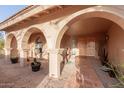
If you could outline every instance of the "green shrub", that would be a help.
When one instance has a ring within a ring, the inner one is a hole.
[[[115,73],[116,79],[120,82],[114,85],[113,86],[113,87],[117,87],[121,88],[124,87],[124,75],[122,71],[121,69],[120,71],[121,65],[118,65],[114,66],[112,65],[110,66],[114,73]],[[116,70],[115,71],[115,69],[116,69]]]
[[[4,47],[4,40],[0,40],[0,49],[3,49]]]

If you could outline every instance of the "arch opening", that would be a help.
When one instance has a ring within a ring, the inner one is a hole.
[[[26,58],[25,63],[30,64],[32,62],[34,62],[34,58],[36,58],[36,61],[41,62],[41,64],[44,64],[45,68],[48,68],[48,54],[46,50],[47,50],[47,42],[45,37],[43,33],[40,29],[36,28],[32,28],[28,30],[25,34],[22,40],[22,44],[20,45],[22,45],[22,49],[26,51],[25,55],[26,53]]]
[[[14,34],[9,34],[7,37],[6,41],[6,45],[5,43],[7,49],[9,49],[8,52],[10,52],[10,58],[18,58],[19,57],[18,52],[18,48],[17,50],[18,47],[16,37],[15,38]]]
[[[106,74],[98,69],[98,68],[103,65],[102,60],[104,60],[104,58],[107,54],[107,58],[108,62],[109,62],[115,66],[119,64],[119,65],[124,63],[121,61],[124,60],[122,56],[124,56],[124,53],[122,52],[124,48],[123,39],[124,32],[122,26],[119,25],[110,19],[110,20],[103,17],[90,16],[90,12],[89,15],[90,17],[81,16],[83,17],[77,18],[75,16],[75,18],[68,22],[60,32],[61,36],[59,34],[56,47],[59,48],[66,50],[69,48],[71,49],[70,53],[71,55],[69,58],[67,57],[69,61],[75,62],[76,68],[78,72],[77,71],[78,74],[76,78],[82,80],[76,80],[78,81],[82,81],[77,83],[79,83],[79,87],[103,87],[101,86],[108,87],[105,85],[109,84],[105,82],[106,80],[102,78],[104,76],[100,74],[102,73]],[[85,80],[87,77],[89,80],[93,80],[90,85],[89,85],[86,83],[90,81]],[[92,79],[97,79],[97,82],[93,82],[94,80]],[[109,78],[111,83],[115,82],[113,81]],[[91,77],[87,74],[92,74]],[[62,30],[66,28],[68,29],[64,30]],[[119,68],[120,69],[123,71],[123,69]],[[64,61],[66,60],[62,60],[62,62]],[[85,14],[88,15],[88,14],[89,13]]]

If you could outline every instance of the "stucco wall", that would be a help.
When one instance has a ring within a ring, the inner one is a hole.
[[[17,48],[17,41],[15,37],[13,37],[11,42],[11,46],[9,47],[13,48]]]
[[[67,48],[70,47],[70,36],[65,34],[62,39],[61,42],[61,46],[59,47],[63,48]]]
[[[108,32],[109,36],[108,46],[109,58],[112,63],[117,64],[124,64],[124,32],[119,26],[115,25],[113,25]]]
[[[11,46],[10,47],[12,48],[10,57],[18,57],[19,56],[17,46],[17,42],[15,37],[13,37],[11,42]]]

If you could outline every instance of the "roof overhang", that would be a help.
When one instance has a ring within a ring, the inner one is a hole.
[[[29,6],[17,13],[8,19],[0,23],[0,30],[8,31],[12,31],[14,30],[23,28],[34,24],[46,22],[50,20],[51,20],[55,19],[64,15],[64,16],[77,11],[85,8],[92,7],[90,6],[79,5],[81,6],[77,5],[78,6],[74,5],[76,6],[68,5],[63,5],[45,6],[35,5],[37,6],[30,5],[32,6]],[[70,10],[72,11],[69,11]]]

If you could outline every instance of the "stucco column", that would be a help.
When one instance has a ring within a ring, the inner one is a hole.
[[[29,49],[20,49],[20,58],[19,63],[20,61],[20,66],[24,66],[27,60],[28,53]]]
[[[5,54],[5,62],[11,61],[10,60],[10,56],[12,48],[4,48]]]
[[[61,60],[60,62],[61,58],[61,55],[59,53],[59,49],[51,49],[49,52],[49,76],[53,78],[59,78],[60,74],[60,64]]]

